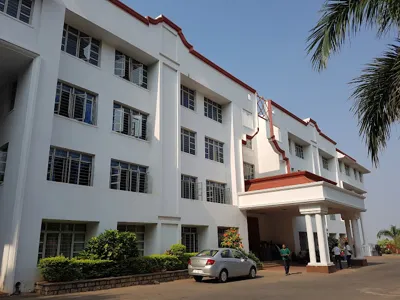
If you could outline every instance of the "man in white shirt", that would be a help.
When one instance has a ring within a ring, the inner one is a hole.
[[[341,261],[342,260],[341,255],[341,250],[338,246],[338,244],[335,244],[335,246],[332,250],[333,254],[334,252],[335,258],[335,259],[336,268],[338,264],[341,270],[343,269]]]
[[[351,261],[352,251],[350,246],[347,241],[346,243],[345,241],[345,254],[347,262],[348,269],[349,268],[353,267],[352,266]]]

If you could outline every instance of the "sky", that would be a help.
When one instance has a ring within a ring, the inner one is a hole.
[[[302,119],[310,117],[317,121],[320,129],[338,143],[337,147],[371,170],[371,174],[365,176],[365,186],[368,192],[366,202],[367,211],[364,216],[365,234],[369,242],[375,242],[377,230],[388,228],[392,224],[400,226],[400,198],[396,190],[399,179],[400,160],[396,154],[400,153],[400,131],[394,129],[388,147],[381,156],[378,169],[372,166],[364,143],[358,132],[357,121],[350,109],[353,102],[349,98],[353,89],[348,83],[353,78],[359,75],[364,65],[384,52],[387,44],[393,43],[394,35],[378,39],[375,32],[366,30],[356,36],[343,47],[342,51],[330,60],[326,71],[319,73],[313,70],[305,49],[308,32],[316,23],[319,18],[319,12],[324,0],[285,1],[273,0],[201,0],[124,0],[125,3],[144,16],[156,17],[162,14],[181,27],[186,38],[196,50],[255,89],[265,98],[272,99]]]

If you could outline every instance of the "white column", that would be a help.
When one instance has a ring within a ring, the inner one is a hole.
[[[361,231],[362,239],[362,243],[363,245],[367,245],[367,242],[365,238],[365,235],[363,223],[363,215],[364,214],[360,213],[360,219],[359,219]]]
[[[327,237],[325,228],[324,227],[323,217],[321,213],[317,213],[315,216],[317,231],[318,240],[320,256],[320,261],[322,265],[328,265],[329,262],[330,264],[330,259],[328,251],[326,244]]]
[[[344,219],[345,223],[346,233],[349,245],[352,247],[354,245],[352,235],[350,224],[350,220],[347,218]]]
[[[355,256],[358,259],[363,258],[363,254],[361,252],[361,238],[358,223],[356,218],[351,220],[352,227],[354,238]]]
[[[314,239],[314,234],[312,224],[311,214],[306,214],[305,217],[307,234],[308,244],[310,260],[310,264],[316,264],[316,255]]]

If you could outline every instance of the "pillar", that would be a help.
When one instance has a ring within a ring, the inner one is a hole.
[[[361,259],[363,258],[363,254],[361,252],[361,238],[358,223],[357,218],[355,218],[351,220],[352,228],[353,232],[355,256],[356,259]]]
[[[365,233],[363,223],[363,215],[364,214],[360,213],[360,219],[359,219],[361,231],[362,239],[362,245],[367,245],[367,242],[365,238]]]
[[[330,262],[329,249],[327,249],[327,241],[326,243],[327,238],[326,231],[324,226],[323,217],[321,213],[319,213],[315,215],[315,216],[317,231],[318,240],[320,256],[320,261],[322,265],[326,265]]]
[[[312,219],[310,214],[306,214],[305,217],[307,234],[308,244],[310,259],[310,264],[316,264],[316,254],[315,247],[313,230],[312,223]]]
[[[343,218],[345,222],[346,233],[348,242],[350,246],[353,246],[354,245],[352,235],[350,224],[350,220],[349,219],[344,217],[345,216],[342,216],[342,220]]]

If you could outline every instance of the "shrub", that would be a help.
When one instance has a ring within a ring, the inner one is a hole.
[[[231,229],[227,229],[223,235],[222,241],[221,244],[222,247],[230,248],[239,249],[243,248],[242,239],[239,234],[238,229],[234,228],[229,228]]]
[[[61,256],[58,257],[54,257],[41,259],[38,266],[41,273],[45,280],[52,282],[69,281],[81,279],[82,274],[78,268],[71,264],[71,259]]]
[[[179,257],[184,255],[186,251],[186,246],[182,244],[173,244],[170,248],[170,249],[166,251],[166,254],[169,255],[174,255]]]
[[[253,253],[252,252],[246,253],[243,249],[239,249],[242,253],[252,260],[256,263],[258,269],[263,269],[263,265],[259,258]]]
[[[118,261],[130,258],[138,257],[139,253],[137,247],[136,236],[134,233],[128,232],[120,232],[117,230],[108,230],[98,236],[93,238],[89,240],[88,244],[82,254],[81,252],[80,258],[110,260]]]
[[[158,267],[156,271],[173,271],[182,269],[182,264],[180,259],[176,256],[168,255],[165,254],[163,255],[156,254],[154,255],[149,256],[149,259],[153,260],[154,265],[157,265]],[[186,266],[184,269],[188,268],[187,267],[187,263],[186,262]]]

